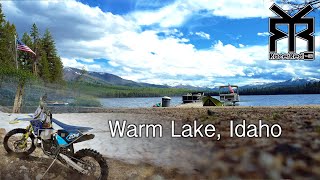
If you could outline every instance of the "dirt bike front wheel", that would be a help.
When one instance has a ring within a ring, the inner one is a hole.
[[[32,153],[36,148],[34,141],[35,138],[33,134],[31,134],[27,137],[24,135],[28,132],[27,131],[26,129],[18,128],[10,131],[5,135],[3,143],[5,150],[9,153],[7,154],[21,156],[26,156]]]
[[[94,150],[90,149],[82,149],[75,153],[74,158],[75,158],[77,162],[76,163],[82,167],[84,169],[88,171],[88,173],[85,179],[93,179],[106,180],[108,176],[108,166],[106,161],[100,153]]]

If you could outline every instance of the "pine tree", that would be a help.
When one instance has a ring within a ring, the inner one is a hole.
[[[2,59],[4,50],[3,42],[4,32],[3,25],[5,21],[4,17],[5,17],[2,11],[2,6],[0,2],[0,63],[4,64],[3,63],[3,57]],[[1,86],[1,85],[3,77],[2,77],[0,73],[0,88]]]
[[[14,68],[15,66],[15,54],[14,43],[15,45],[14,39],[14,35],[16,35],[16,30],[14,25],[12,24],[11,24],[5,20],[5,17],[2,11],[2,7],[0,3],[0,57],[1,69]]]
[[[30,37],[32,38],[32,46],[31,46],[35,53],[39,53],[36,51],[41,48],[38,46],[40,45],[40,41],[39,43],[40,38],[40,34],[38,29],[35,23],[32,26],[30,33]]]
[[[51,34],[49,30],[47,28],[42,39],[42,46],[43,50],[45,53],[48,64],[50,76],[49,79],[50,82],[54,82],[54,83],[63,81],[62,80],[63,74],[63,66],[60,58],[57,54],[57,49],[56,51],[55,43]]]
[[[5,22],[5,17],[2,11],[2,5],[0,2],[0,25],[4,24],[2,23]]]
[[[53,73],[55,73],[51,76],[55,77],[53,79],[53,82],[60,83],[63,81],[63,65],[61,61],[61,59],[58,55],[54,60],[54,69]]]
[[[32,72],[33,60],[33,54],[32,54],[29,52],[22,51],[18,51],[18,57],[19,67],[22,69]],[[21,39],[21,41],[29,47],[31,47],[32,43],[32,40],[28,33],[24,33]]]
[[[39,66],[40,72],[40,76],[44,81],[44,82],[48,83],[50,79],[50,75],[49,66],[47,59],[46,53],[43,51],[42,50],[41,55],[42,55],[40,59]]]
[[[9,22],[5,20],[5,16],[2,11],[2,7],[0,3],[0,73],[0,83],[2,82],[1,78],[5,78],[7,76],[14,76],[19,78],[16,94],[14,102],[13,112],[16,113],[20,112],[23,97],[24,93],[24,86],[29,78],[34,77],[29,73],[33,71],[36,76],[39,72],[41,78],[46,82],[52,82],[56,83],[58,82],[62,82],[63,70],[63,66],[60,57],[58,56],[54,41],[48,29],[46,31],[42,39],[35,23],[31,29],[30,34],[24,33],[21,40],[24,43],[34,51],[37,55],[36,57],[31,53],[22,51],[18,51],[18,71],[16,68],[16,49],[15,44],[16,44],[14,36],[17,35],[15,26]]]
[[[39,53],[41,50],[40,36],[39,31],[35,23],[33,23],[30,33],[30,35],[32,39],[32,46],[30,46],[36,54],[37,55],[33,56],[33,68],[32,70],[34,75],[37,76],[38,76],[39,71],[38,68],[39,63],[39,59],[41,59],[41,54]]]

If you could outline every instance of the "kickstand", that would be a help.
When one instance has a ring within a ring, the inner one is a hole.
[[[46,174],[52,166],[57,159],[58,157],[57,155],[55,158],[45,172],[42,176],[41,179],[43,179]]]
[[[60,148],[59,148],[57,153],[54,159],[43,175],[42,175],[41,179],[43,179],[46,174],[52,166],[57,159],[59,155],[60,151]]]

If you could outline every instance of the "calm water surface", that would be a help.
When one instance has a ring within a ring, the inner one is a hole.
[[[276,106],[299,105],[307,105],[320,104],[320,94],[309,94],[307,95],[264,95],[240,96],[240,101],[239,106]],[[104,98],[100,99],[101,104],[105,107],[127,107],[131,108],[142,107],[151,107],[155,104],[161,101],[161,97],[149,97],[145,98]],[[175,106],[182,103],[182,97],[171,97],[171,106]],[[219,97],[214,97],[217,98]]]

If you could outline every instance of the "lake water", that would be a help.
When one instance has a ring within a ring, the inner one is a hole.
[[[242,106],[276,106],[299,105],[307,105],[320,104],[320,94],[300,94],[298,95],[262,95],[240,96],[240,100],[239,105]],[[161,97],[148,97],[144,98],[104,98],[100,99],[101,104],[105,107],[111,107],[115,108],[120,107],[134,108],[139,107],[151,107],[155,104],[161,101]],[[171,97],[171,106],[175,106],[182,103],[182,97]],[[217,98],[219,97],[214,97]]]

